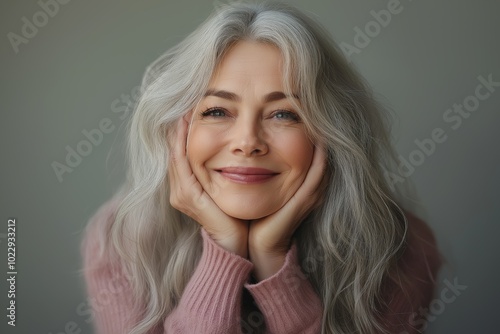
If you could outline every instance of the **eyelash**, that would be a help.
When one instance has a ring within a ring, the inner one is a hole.
[[[223,117],[221,116],[216,116],[212,115],[213,112],[218,111],[222,111],[223,113],[227,113],[226,112],[223,108],[219,107],[213,107],[211,108],[210,108],[201,113],[201,116],[204,117]]]
[[[274,117],[278,114],[284,114],[288,117],[279,117],[279,119],[284,119],[288,120],[289,119],[297,123],[301,121],[300,117],[294,112],[284,109],[280,109],[272,113],[272,117]],[[222,115],[216,116],[212,114],[215,112],[221,112],[225,114],[226,114],[227,111],[223,108],[219,107],[213,107],[208,109],[201,113],[202,118],[203,117],[216,117],[214,118],[223,117],[227,115]]]
[[[294,112],[285,109],[281,110],[278,110],[272,114],[275,116],[280,113],[287,115],[287,117],[291,120],[298,123],[299,122],[301,121],[300,117]]]

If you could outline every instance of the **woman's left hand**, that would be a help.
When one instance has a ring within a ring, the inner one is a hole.
[[[302,221],[315,207],[319,205],[322,198],[321,193],[321,182],[323,178],[326,162],[326,157],[323,147],[316,146],[314,152],[312,162],[307,174],[302,184],[296,192],[284,206],[276,212],[268,216],[251,222],[249,231],[248,244],[249,256],[254,265],[254,276],[260,281],[271,276],[275,273],[283,266],[286,255],[289,249],[292,236]]]

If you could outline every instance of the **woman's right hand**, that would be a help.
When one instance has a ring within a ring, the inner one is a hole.
[[[176,130],[169,138],[171,152],[169,168],[170,194],[170,203],[173,207],[194,219],[200,224],[218,245],[231,252],[246,258],[248,257],[248,235],[249,227],[248,222],[231,217],[224,213],[215,203],[203,188],[197,179],[192,170],[186,155],[186,144],[188,129],[188,122],[182,117],[178,122]]]

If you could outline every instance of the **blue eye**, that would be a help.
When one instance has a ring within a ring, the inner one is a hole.
[[[284,110],[277,110],[273,115],[274,118],[291,121],[298,122],[300,121],[300,117],[295,113],[290,111]]]
[[[226,112],[223,109],[217,107],[211,108],[210,108],[200,114],[204,117],[222,117],[226,116]]]

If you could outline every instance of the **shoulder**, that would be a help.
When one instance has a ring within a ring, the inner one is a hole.
[[[388,274],[382,290],[383,304],[385,309],[383,323],[393,332],[400,332],[405,330],[414,333],[418,322],[414,318],[417,311],[428,306],[433,297],[438,273],[441,266],[442,260],[433,231],[422,219],[410,212],[405,212],[408,225],[404,251],[393,268]]]
[[[411,212],[406,212],[405,214],[408,222],[408,226],[406,242],[406,248],[402,256],[399,261],[399,266],[406,271],[413,272],[418,276],[416,277],[424,276],[431,280],[435,279],[438,270],[442,262],[442,258],[439,251],[435,236],[428,224]]]
[[[115,197],[102,205],[89,221],[83,236],[81,247],[81,254],[83,262],[83,276],[85,280],[88,294],[95,299],[102,295],[106,295],[109,291],[131,291],[131,280],[127,268],[112,247],[109,238],[109,231],[113,224],[118,206],[120,202]]]
[[[83,275],[85,282],[86,290],[92,310],[96,332],[103,333],[128,333],[140,319],[145,306],[137,298],[133,285],[132,277],[124,264],[110,245],[109,238],[109,232],[115,220],[116,213],[121,200],[114,197],[101,206],[89,221],[82,240],[81,249],[83,261]]]
[[[442,260],[438,247],[435,236],[428,224],[411,212],[404,212],[408,223],[404,250],[400,258],[398,259],[396,267],[393,273],[393,279],[399,280],[398,283],[405,290],[410,291],[421,292],[422,298],[430,301],[436,281],[437,274],[441,266]]]
[[[81,252],[84,262],[84,269],[89,269],[96,266],[99,261],[110,257],[108,243],[108,236],[115,219],[116,213],[120,200],[116,197],[109,200],[102,205],[90,219],[83,233],[81,245]]]

